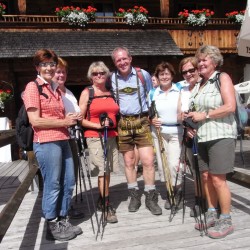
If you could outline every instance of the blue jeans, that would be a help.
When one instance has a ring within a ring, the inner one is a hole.
[[[64,140],[62,141],[57,141],[45,143],[34,143],[33,146],[34,150],[43,178],[44,184],[42,204],[42,208],[45,219],[51,219],[55,218],[59,216],[67,216],[75,183],[74,167],[71,149],[68,140]]]

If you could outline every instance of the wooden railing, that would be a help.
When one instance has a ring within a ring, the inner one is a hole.
[[[55,16],[33,15],[3,15],[2,19],[0,19],[0,23],[26,23],[53,24],[57,24],[62,23],[59,17]],[[148,17],[148,23],[144,26],[151,25],[179,25],[183,25],[187,26],[189,25],[185,24],[184,20],[177,18],[170,18],[152,17]],[[96,17],[94,21],[89,22],[89,24],[99,23],[126,24],[126,19],[121,17],[105,16],[107,17]],[[234,25],[229,19],[225,18],[213,18],[209,20],[208,25]]]

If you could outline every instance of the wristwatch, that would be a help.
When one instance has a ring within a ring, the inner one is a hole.
[[[209,119],[210,119],[209,113],[207,111],[206,116],[206,120]]]

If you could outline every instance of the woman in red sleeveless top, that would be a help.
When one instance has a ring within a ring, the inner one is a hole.
[[[115,150],[117,153],[117,144],[116,139],[117,133],[116,129],[117,125],[116,117],[119,111],[119,107],[110,92],[106,87],[110,75],[110,71],[104,63],[100,61],[91,64],[89,68],[87,76],[92,83],[94,94],[90,105],[89,106],[90,88],[85,88],[81,94],[79,104],[85,118],[82,120],[82,124],[85,129],[84,135],[86,138],[89,151],[91,168],[92,168],[92,175],[98,175],[98,186],[100,195],[97,206],[98,209],[102,210],[105,204],[106,209],[105,214],[107,223],[114,223],[118,222],[115,212],[109,201],[109,194],[110,172],[113,167]],[[108,126],[107,141],[106,145],[103,144],[104,130]],[[107,163],[104,165],[104,149],[105,145],[107,152]],[[100,117],[106,117],[108,118],[100,121]],[[104,182],[105,184],[105,194],[104,191]]]

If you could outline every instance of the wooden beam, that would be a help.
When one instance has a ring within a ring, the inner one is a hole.
[[[160,0],[160,7],[161,13],[161,17],[168,17],[169,15],[170,0]]]
[[[16,141],[16,133],[14,129],[12,130],[1,130],[0,133],[0,147],[6,146],[6,145],[15,143]]]
[[[18,6],[19,12],[21,15],[25,15],[26,13],[26,0],[18,0]]]

